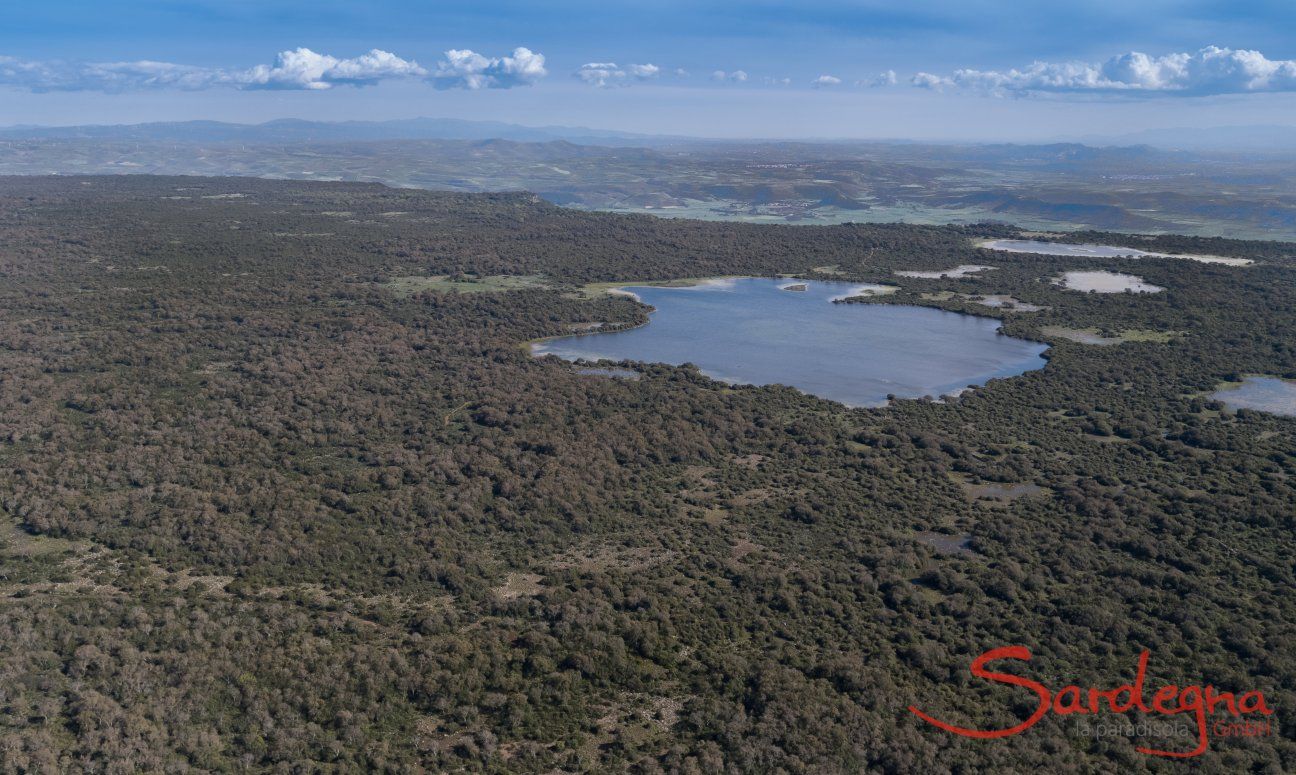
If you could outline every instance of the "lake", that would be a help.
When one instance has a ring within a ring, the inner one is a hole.
[[[1286,416],[1296,417],[1296,382],[1275,377],[1259,376],[1245,376],[1243,383],[1230,385],[1213,393],[1210,397],[1222,402],[1231,409],[1246,408]]]
[[[869,287],[843,282],[740,278],[710,281],[691,287],[627,286],[623,289],[655,309],[647,325],[629,330],[554,338],[531,345],[536,356],[552,354],[570,360],[625,360],[676,364],[692,363],[711,378],[737,384],[781,384],[852,406],[884,405],[889,394],[907,398],[953,394],[966,387],[1044,367],[1046,345],[1000,334],[998,320],[909,305],[869,304],[833,304],[833,300],[868,292]],[[804,290],[783,290],[792,284]]]

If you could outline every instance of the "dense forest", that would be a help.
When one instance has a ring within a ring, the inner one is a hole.
[[[1271,736],[1217,739],[1190,765],[1200,773],[1296,772],[1296,419],[1228,408],[1208,397],[1218,383],[1249,373],[1296,377],[1296,244],[1085,233],[1085,240],[1255,259],[1254,266],[1008,254],[975,248],[976,238],[1020,236],[1008,226],[754,226],[567,211],[527,194],[444,194],[357,184],[141,176],[0,178],[0,770],[18,772],[889,772],[1174,772],[1189,765],[1136,752],[1146,739],[1086,734],[1090,719],[1050,715],[1018,737],[985,741],[950,736],[909,713],[911,704],[965,726],[1008,727],[1031,713],[1030,693],[970,677],[971,659],[994,646],[1027,645],[1035,659],[1014,669],[1049,685],[1112,687],[1130,680],[1141,650],[1152,651],[1148,686],[1210,684],[1232,691],[1262,690],[1276,711]],[[593,284],[738,274],[888,282],[901,290],[870,302],[922,304],[1003,318],[1005,332],[1051,343],[1047,367],[945,400],[902,400],[858,410],[781,387],[728,386],[686,367],[636,363],[637,381],[583,375],[558,358],[532,358],[524,344],[593,323],[642,324],[647,310],[630,298],[599,294]],[[1073,268],[1130,271],[1167,290],[1156,294],[1078,294],[1048,281]],[[996,268],[957,279],[897,278],[895,269],[944,269],[962,263]],[[1097,347],[1058,334],[1076,329],[1160,334]],[[1042,308],[1034,313],[976,303],[994,293]],[[1172,737],[1158,746],[1188,750],[1193,738]]]

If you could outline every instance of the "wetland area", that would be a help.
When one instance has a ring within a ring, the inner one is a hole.
[[[1135,293],[1155,293],[1165,290],[1164,288],[1147,282],[1138,276],[1099,270],[1097,271],[1069,271],[1054,280],[1055,284],[1070,290],[1099,293],[1123,293],[1127,291]]]
[[[1155,252],[1120,246],[1081,244],[1072,244],[1020,239],[982,240],[977,247],[1012,253],[1027,253],[1043,255],[1100,258],[1173,258],[1233,266],[1246,266],[1254,263],[1249,259],[1219,256],[1191,254],[1174,254]]]

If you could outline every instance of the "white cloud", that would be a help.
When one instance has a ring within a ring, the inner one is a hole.
[[[1024,68],[1002,71],[958,70],[949,78],[921,72],[911,80],[915,86],[936,89],[954,87],[1001,93],[1114,93],[1136,96],[1170,95],[1189,96],[1238,93],[1296,91],[1296,60],[1270,60],[1259,52],[1209,46],[1194,53],[1176,53],[1155,57],[1139,52],[1131,52],[1114,57],[1100,64],[1077,62],[1054,63],[1037,61]]]
[[[530,85],[547,75],[544,56],[524,47],[514,48],[512,56],[489,58],[468,49],[445,51],[445,59],[438,63],[437,69],[429,78],[438,89],[463,88],[474,90],[485,88],[507,88]]]
[[[578,68],[573,75],[588,84],[601,87],[606,86],[617,78],[626,78],[626,73],[618,68],[617,63],[586,63]]]
[[[930,73],[920,72],[911,78],[911,84],[916,87],[936,90],[940,90],[946,87],[954,86],[954,82],[950,79],[941,77]]]
[[[791,78],[786,77],[780,78],[770,77],[766,76],[763,81],[766,85],[773,86],[789,86],[792,82]]]
[[[375,49],[354,58],[338,58],[303,47],[278,53],[274,65],[259,65],[245,69],[212,68],[153,61],[86,63],[23,60],[0,56],[0,84],[34,91],[93,91],[116,92],[166,88],[194,90],[222,87],[244,89],[327,90],[339,85],[369,86],[385,80],[427,78],[440,88],[504,88],[532,83],[545,75],[544,57],[525,48],[515,49],[511,57],[488,58],[467,50],[449,50],[434,72],[389,52]]]
[[[573,73],[573,76],[590,85],[602,88],[627,85],[636,81],[645,81],[657,77],[660,72],[660,67],[652,64],[630,64],[623,68],[614,63],[588,63],[581,66]]]
[[[898,79],[895,70],[888,70],[880,73],[872,79],[867,81],[859,81],[856,85],[866,86],[872,88],[878,88],[897,85]]]
[[[279,53],[274,67],[261,65],[246,71],[233,73],[228,76],[235,84],[248,88],[324,90],[336,85],[370,85],[384,79],[426,76],[428,72],[412,60],[405,60],[391,53],[376,49],[353,59],[340,59],[304,48]]]
[[[651,64],[631,64],[626,68],[632,77],[643,80],[655,77],[659,74],[660,70],[658,66]]]
[[[715,70],[711,76],[712,80],[719,81],[728,81],[741,83],[747,81],[749,76],[744,70],[736,70],[731,72],[727,72],[723,70]]]
[[[843,81],[839,78],[831,75],[823,74],[814,79],[811,83],[815,88],[830,87],[840,85]]]

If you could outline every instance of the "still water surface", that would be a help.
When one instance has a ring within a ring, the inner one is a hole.
[[[832,300],[855,294],[860,286],[839,282],[744,278],[712,281],[688,288],[626,287],[644,303],[655,308],[647,325],[635,329],[557,338],[533,344],[535,355],[553,354],[569,360],[626,360],[678,364],[693,363],[709,377],[733,383],[762,385],[785,384],[817,396],[856,406],[882,405],[890,394],[910,398],[956,393],[970,384],[980,385],[993,378],[1014,376],[1043,366],[1045,345],[999,334],[997,320],[920,307],[882,304],[834,304]],[[788,285],[804,286],[804,290],[782,290]]]
[[[1232,409],[1244,408],[1268,412],[1280,415],[1296,417],[1296,381],[1264,376],[1247,376],[1241,384],[1229,386],[1213,393],[1211,397],[1223,402]]]

